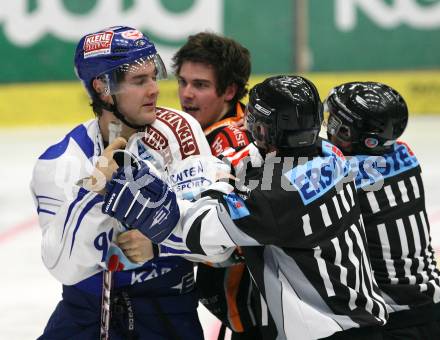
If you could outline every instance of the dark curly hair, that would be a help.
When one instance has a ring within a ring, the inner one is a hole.
[[[251,70],[250,54],[249,50],[234,40],[226,37],[220,36],[214,33],[208,32],[199,32],[201,33],[189,36],[188,40],[176,53],[172,59],[172,65],[175,76],[179,74],[182,64],[187,61],[201,63],[209,65],[213,67],[216,80],[216,91],[219,96],[225,93],[227,87],[235,83],[237,86],[237,92],[231,102],[234,103],[240,100],[247,94],[248,90],[247,86]]]

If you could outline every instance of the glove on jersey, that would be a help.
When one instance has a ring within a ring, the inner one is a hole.
[[[168,237],[176,225],[180,217],[180,214],[175,195],[163,181],[151,173],[149,167],[145,164],[141,164],[140,169],[128,166],[119,168],[118,170],[106,187],[107,191],[104,200],[102,211],[118,220],[129,228],[136,228],[154,243],[159,243]]]

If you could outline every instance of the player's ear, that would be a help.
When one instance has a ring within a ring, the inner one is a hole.
[[[227,87],[225,91],[225,100],[228,101],[232,100],[236,94],[237,92],[237,84],[234,83],[228,86]]]
[[[100,97],[102,100],[106,102],[111,101],[109,91],[108,84],[103,81],[102,79],[96,78],[92,80],[92,85],[94,89]]]

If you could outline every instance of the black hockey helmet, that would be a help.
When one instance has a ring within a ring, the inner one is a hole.
[[[397,91],[387,85],[375,82],[353,82],[343,84],[332,89],[326,101],[326,105],[329,113],[327,128],[328,137],[334,136],[338,145],[343,150],[350,146],[352,153],[362,153],[379,155],[390,151],[397,138],[401,136],[406,127],[408,119],[408,110],[405,101]]]
[[[278,76],[270,77],[255,86],[250,90],[249,101],[246,108],[246,116],[245,121],[246,127],[256,141],[259,146],[264,147],[273,146],[279,149],[284,148],[294,148],[308,146],[315,144],[319,133],[323,117],[323,108],[317,89],[311,81],[299,76],[280,75]]]

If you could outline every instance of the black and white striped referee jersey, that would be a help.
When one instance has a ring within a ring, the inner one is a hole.
[[[440,302],[440,273],[437,268],[433,249],[431,245],[430,228],[425,207],[424,189],[421,174],[421,168],[415,155],[405,143],[397,142],[394,147],[393,152],[381,156],[380,161],[375,161],[375,156],[356,156],[355,160],[359,163],[359,170],[356,179],[356,184],[366,231],[372,266],[376,280],[389,307],[389,312],[401,311]],[[373,188],[371,183],[380,183]]]
[[[217,190],[209,190],[185,212],[180,222],[183,240],[191,252],[209,257],[223,252],[228,248],[239,246],[244,250],[246,262],[252,276],[261,292],[270,313],[275,322],[278,333],[277,339],[320,339],[341,331],[368,326],[383,325],[387,318],[386,307],[372,274],[362,219],[354,181],[346,181],[349,168],[348,162],[336,147],[324,140],[320,140],[307,162],[298,162],[298,158],[281,158],[279,163],[275,162],[269,190],[267,186],[267,178],[263,181],[264,167],[251,179],[261,181],[259,186],[247,193],[220,191],[220,185],[229,186],[225,183],[217,183]]]

